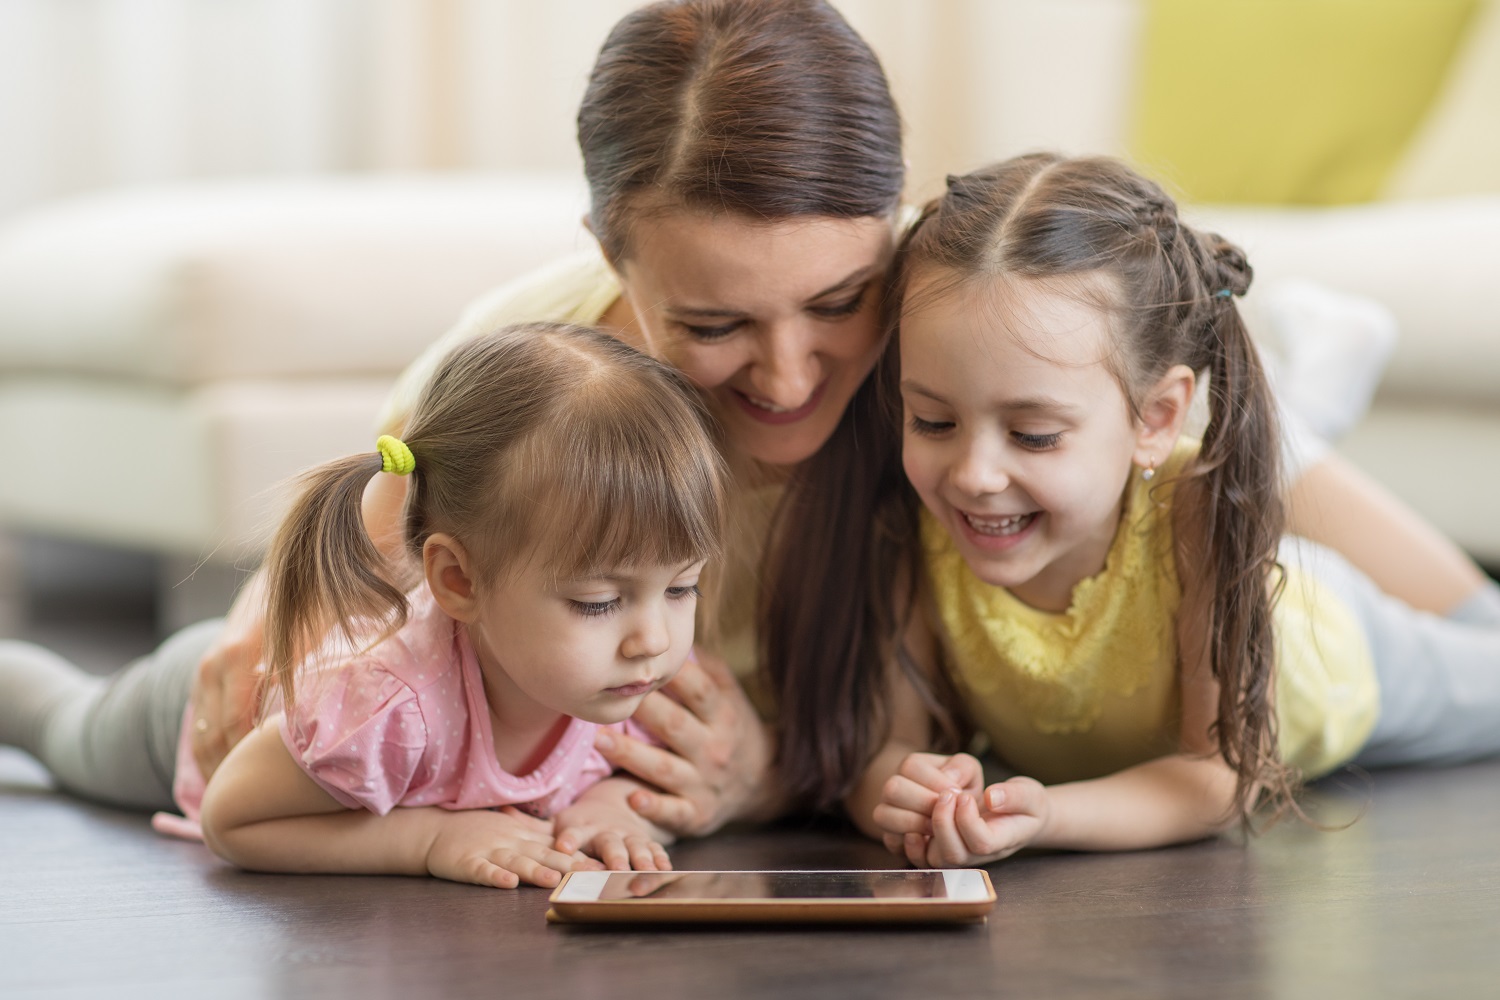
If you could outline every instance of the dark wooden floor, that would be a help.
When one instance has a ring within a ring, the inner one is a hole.
[[[1329,834],[1288,823],[1246,846],[1227,840],[1153,852],[1108,856],[1057,855],[1014,858],[990,869],[1001,902],[986,926],[933,929],[604,930],[547,926],[544,890],[484,890],[422,879],[258,876],[229,870],[200,846],[154,836],[143,818],[83,805],[52,793],[28,757],[0,749],[0,996],[9,997],[529,997],[1083,997],[1500,997],[1500,762],[1452,770],[1383,772],[1370,787],[1322,787],[1311,797],[1324,819],[1339,822],[1365,810],[1353,827]],[[673,850],[681,868],[887,867],[884,851],[837,830],[778,830],[728,834]]]

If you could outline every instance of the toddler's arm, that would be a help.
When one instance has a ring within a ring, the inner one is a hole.
[[[207,845],[225,859],[246,869],[267,872],[431,875],[451,880],[508,888],[523,881],[542,886],[556,886],[561,873],[598,864],[553,850],[551,824],[514,811],[476,810],[453,811],[436,808],[396,808],[384,816],[342,806],[300,769],[281,739],[277,718],[262,724],[234,748],[207,785],[200,818]]]
[[[605,779],[588,788],[568,807],[559,812],[555,818],[557,837],[553,847],[567,856],[582,851],[601,860],[607,869],[619,871],[671,871],[671,864],[664,846],[674,841],[671,833],[652,824],[629,806],[629,796],[645,787],[639,781],[624,775],[616,775]]]

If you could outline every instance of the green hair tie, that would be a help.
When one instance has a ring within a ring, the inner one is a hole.
[[[409,447],[402,440],[390,435],[381,435],[376,442],[377,450],[382,458],[382,471],[403,476],[410,474],[415,468],[415,459]]]

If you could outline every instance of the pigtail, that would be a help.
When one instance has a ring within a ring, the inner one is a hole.
[[[1277,407],[1258,352],[1232,298],[1247,291],[1252,273],[1239,250],[1216,236],[1193,236],[1203,249],[1208,318],[1204,337],[1208,351],[1210,418],[1193,475],[1202,476],[1201,540],[1206,566],[1205,585],[1211,589],[1210,665],[1220,690],[1215,734],[1221,754],[1237,774],[1237,798],[1242,818],[1247,818],[1259,794],[1266,794],[1276,815],[1293,805],[1294,775],[1279,759],[1272,683],[1275,667],[1273,607],[1281,581],[1273,583],[1277,551],[1286,521],[1280,481]]]
[[[279,688],[288,710],[295,704],[294,682],[299,663],[320,644],[331,628],[336,627],[350,640],[373,624],[384,633],[404,625],[409,609],[404,593],[391,578],[391,569],[370,538],[363,523],[362,497],[372,477],[383,469],[382,456],[374,452],[339,459],[311,470],[299,479],[301,489],[273,539],[268,559],[267,681]]]

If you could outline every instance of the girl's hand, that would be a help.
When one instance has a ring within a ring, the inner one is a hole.
[[[265,573],[257,572],[237,596],[226,618],[224,630],[199,662],[190,697],[194,722],[191,742],[193,755],[205,779],[211,777],[230,750],[254,728],[259,709],[264,648],[264,617]]]
[[[597,870],[603,867],[598,862],[582,856],[553,849],[553,823],[529,816],[507,806],[503,811],[479,810],[454,811],[443,823],[427,852],[426,865],[430,875],[452,881],[512,889],[522,882],[546,888],[556,887],[563,873],[576,870]]]
[[[640,788],[632,779],[609,778],[587,790],[571,805],[557,814],[555,821],[556,839],[552,846],[558,851],[570,855],[580,851],[599,859],[608,870],[618,871],[668,872],[673,869],[662,841],[671,839],[667,832],[655,828],[628,805],[626,797]]]
[[[941,796],[949,790],[976,797],[982,787],[983,773],[979,760],[968,754],[943,755],[917,752],[907,755],[894,775],[883,786],[880,800],[873,812],[873,820],[882,832],[882,839],[888,850],[911,861],[917,867],[923,867],[929,839],[933,833],[932,816]]]
[[[939,796],[931,816],[932,832],[923,852],[912,862],[920,867],[966,867],[985,864],[1007,857],[1036,840],[1046,827],[1050,814],[1049,796],[1045,786],[1031,778],[1015,777],[985,789],[982,797],[950,790]]]
[[[615,732],[601,730],[595,744],[612,766],[630,772],[661,791],[637,790],[629,799],[630,806],[651,823],[682,836],[703,836],[735,818],[769,818],[777,809],[769,785],[771,736],[723,659],[696,649],[672,683],[645,698],[633,718],[663,743],[659,748]]]

